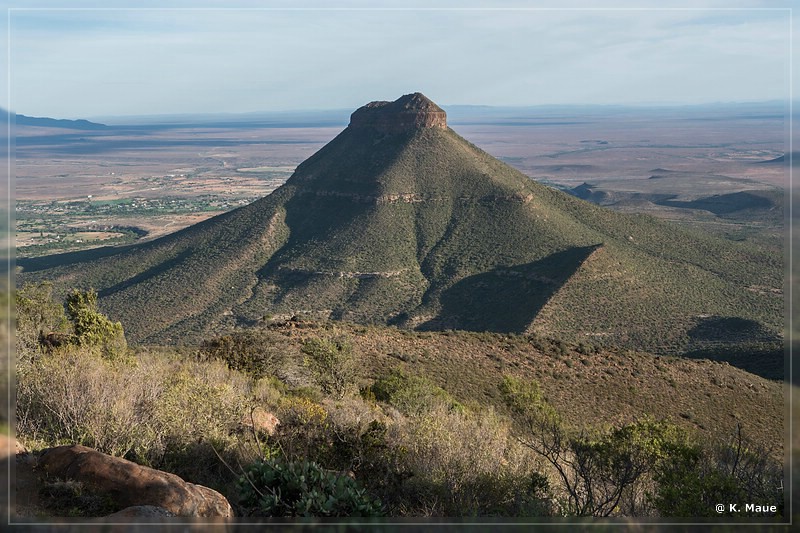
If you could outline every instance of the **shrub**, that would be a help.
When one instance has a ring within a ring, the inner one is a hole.
[[[326,428],[326,434],[331,445],[324,457],[320,456],[318,462],[330,468],[352,472],[371,489],[382,490],[394,483],[398,456],[395,449],[390,447],[387,438],[388,420],[378,407],[357,397],[350,397],[338,402],[328,402],[328,424]]]
[[[389,404],[396,408],[406,415],[417,415],[441,405],[449,409],[459,409],[463,408],[449,393],[423,376],[408,375],[401,370],[395,369],[388,375],[377,380],[370,388],[371,392],[375,399]]]
[[[81,347],[70,346],[17,365],[17,427],[21,436],[32,441],[52,445],[67,443],[79,443],[120,457],[135,450],[139,454],[152,443],[152,436],[137,410],[148,404],[147,397],[156,396],[159,386],[149,375],[131,367],[122,368]]]
[[[555,341],[555,348],[559,356],[564,356],[568,353],[567,344],[560,340],[556,340],[558,341]]]
[[[247,411],[247,399],[241,391],[237,392],[232,384],[226,379],[207,379],[208,370],[215,370],[213,365],[186,365],[167,376],[163,376],[163,390],[151,415],[152,422],[160,426],[165,434],[169,433],[171,437],[186,441],[196,440],[202,438],[212,440],[226,438]]]
[[[353,353],[352,344],[346,337],[340,335],[326,338],[313,338],[305,342],[302,347],[302,352],[306,355],[304,363],[311,371],[315,379],[324,392],[332,396],[336,399],[340,399],[355,386],[355,379],[357,375],[357,363]]]
[[[97,310],[97,293],[93,290],[86,291],[74,290],[67,297],[66,301],[67,307],[67,314],[74,327],[76,343],[81,346],[99,347],[105,357],[113,358],[123,355],[126,351],[127,345],[121,323],[112,321]]]
[[[277,413],[281,423],[274,438],[284,458],[293,460],[308,459],[333,470],[351,472],[375,494],[384,495],[396,485],[399,460],[396,448],[390,446],[387,437],[387,419],[378,406],[368,403],[356,396],[351,396],[339,401],[325,400],[324,405],[301,397],[289,396],[281,400]]]
[[[281,418],[284,424],[288,424],[295,423],[300,426],[315,425],[321,425],[326,421],[328,414],[324,407],[320,404],[308,398],[300,396],[291,396],[284,399],[280,405]]]
[[[275,458],[251,464],[239,481],[241,496],[240,502],[250,516],[275,516],[292,517],[296,516],[335,517],[360,516],[366,517],[381,516],[381,502],[373,498],[354,480],[344,475],[325,470],[316,463],[307,461],[287,461]]]
[[[286,458],[296,459],[306,457],[317,459],[325,457],[328,453],[332,444],[329,432],[328,413],[323,405],[306,397],[290,396],[281,399],[276,414],[281,423],[278,427],[277,438]]]
[[[275,410],[288,389],[284,383],[273,376],[258,380],[253,384],[252,393],[254,401],[257,404],[268,409]]]
[[[284,362],[286,347],[285,337],[271,332],[251,331],[245,331],[213,338],[202,342],[200,350],[201,359],[218,359],[223,361],[232,369],[247,373],[256,379],[274,375]]]
[[[81,444],[115,456],[125,457],[139,463],[170,471],[192,482],[217,487],[235,479],[218,460],[214,449],[224,457],[235,453],[250,462],[258,454],[248,452],[250,433],[237,432],[237,425],[252,402],[247,377],[228,369],[222,362],[199,363],[169,356],[163,353],[141,354],[134,365],[104,358],[85,347],[69,346],[17,364],[17,436],[32,449],[70,443]]]
[[[38,352],[40,336],[53,332],[66,333],[68,325],[63,306],[54,300],[52,295],[53,285],[47,281],[39,284],[26,283],[16,293],[15,297],[16,311],[16,354],[18,358],[23,359],[29,357]]]
[[[533,484],[530,456],[510,435],[508,424],[491,410],[483,412],[467,412],[447,410],[440,406],[424,414],[398,422],[393,429],[392,440],[397,440],[404,451],[402,463],[407,471],[406,480],[399,489],[395,506],[410,508],[413,514],[448,516],[549,515],[545,502],[547,486]]]
[[[668,443],[668,459],[659,463],[654,476],[657,486],[655,494],[650,495],[653,503],[662,516],[689,517],[720,516],[714,506],[719,503],[760,502],[778,506],[778,515],[782,514],[784,505],[782,494],[775,489],[783,478],[782,465],[770,457],[768,451],[755,445],[742,435],[741,426],[737,426],[737,430],[730,442],[716,443],[706,447],[688,441]],[[726,509],[722,515],[739,516],[747,515],[744,509],[735,514]]]

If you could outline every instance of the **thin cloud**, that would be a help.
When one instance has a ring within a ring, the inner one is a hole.
[[[372,11],[153,10],[91,11],[25,11],[12,13],[12,102],[21,113],[71,117],[102,115],[250,111],[313,108],[350,108],[376,98],[389,98],[413,90],[427,91],[442,104],[530,105],[541,104],[671,102],[688,103],[786,98],[788,54],[788,15],[782,12],[690,11]]]

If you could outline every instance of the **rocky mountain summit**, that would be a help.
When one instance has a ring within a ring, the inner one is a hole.
[[[358,129],[362,128],[384,133],[396,133],[423,128],[447,128],[446,112],[421,93],[417,92],[403,96],[393,102],[381,101],[371,102],[355,111],[351,116],[350,127]]]

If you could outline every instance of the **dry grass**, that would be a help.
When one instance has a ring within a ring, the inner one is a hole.
[[[676,423],[706,440],[729,434],[739,422],[755,441],[782,457],[784,437],[784,390],[781,383],[764,379],[722,362],[658,356],[631,351],[599,350],[525,336],[461,332],[413,332],[392,328],[336,324],[352,338],[354,351],[362,356],[362,378],[370,381],[389,374],[391,369],[399,369],[409,374],[425,376],[466,406],[491,405],[503,410],[499,387],[503,374],[537,381],[547,401],[555,407],[569,425],[576,427],[626,424],[648,415]],[[326,335],[326,325],[307,323],[301,328],[290,325],[272,327],[285,335],[289,346],[299,346],[307,338]]]
[[[227,477],[212,448],[223,455],[237,454],[250,448],[249,434],[240,431],[239,422],[255,400],[248,378],[229,369],[221,362],[198,363],[189,359],[164,357],[163,353],[140,353],[134,360],[111,362],[85,350],[73,348],[20,361],[17,367],[17,430],[21,441],[32,450],[62,444],[77,443],[89,446],[111,455],[125,457],[147,465],[175,472],[191,481],[219,487]]]

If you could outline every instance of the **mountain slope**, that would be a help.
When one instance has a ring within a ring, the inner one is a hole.
[[[47,117],[32,117],[20,114],[16,114],[16,119],[15,124],[19,126],[31,126],[44,127],[61,128],[81,130],[95,130],[109,128],[104,124],[92,122],[84,119],[73,120],[67,119],[55,119]]]
[[[537,183],[470,144],[447,127],[444,112],[419,92],[392,102],[374,102],[354,112],[349,127],[301,165],[284,185],[263,199],[157,240],[86,260],[87,254],[22,261],[22,280],[53,279],[60,287],[97,287],[103,309],[125,325],[133,341],[191,342],[219,326],[253,324],[265,316],[300,313],[364,323],[388,323],[423,329],[463,329],[520,332],[543,331],[574,339],[595,339],[614,344],[659,350],[678,350],[690,343],[688,333],[707,317],[737,317],[755,322],[779,340],[782,323],[782,260],[757,249],[685,231],[648,217],[617,214]]]

